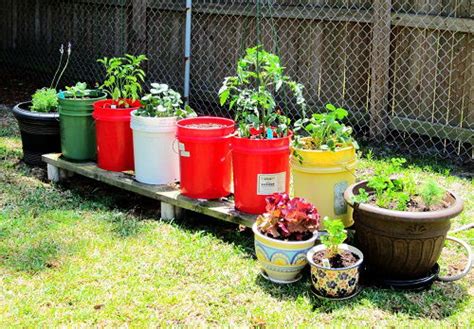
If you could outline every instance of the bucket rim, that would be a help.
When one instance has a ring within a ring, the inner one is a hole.
[[[177,125],[180,129],[192,130],[196,131],[213,130],[219,130],[224,129],[235,128],[235,122],[234,120],[222,117],[214,116],[197,116],[199,117],[186,118],[178,120]],[[205,120],[210,120],[221,121],[224,126],[225,127],[212,127],[203,129],[201,128],[189,127],[189,125],[193,124],[193,121],[198,121]]]
[[[156,116],[154,117],[142,116],[136,115],[136,113],[138,110],[137,108],[130,113],[131,117],[138,119],[136,120],[145,121],[150,121],[148,122],[157,121],[169,121],[173,119],[177,121],[176,122],[178,121],[178,117],[176,116],[158,117]]]
[[[359,260],[354,264],[350,266],[339,268],[332,268],[319,265],[315,264],[313,260],[313,256],[316,252],[321,251],[327,249],[326,245],[321,244],[313,247],[307,253],[307,259],[311,266],[320,269],[334,271],[345,271],[350,269],[357,268],[361,266],[364,260],[364,255],[361,250],[351,245],[343,243],[344,244],[339,245],[339,248],[344,250],[349,251],[359,256]]]
[[[344,193],[344,198],[347,204],[356,211],[363,211],[367,213],[371,213],[376,215],[380,218],[390,218],[391,220],[395,219],[399,221],[416,223],[416,221],[422,223],[442,221],[448,220],[457,216],[464,210],[464,201],[455,193],[447,189],[443,189],[453,198],[453,203],[448,208],[432,211],[424,212],[402,211],[383,208],[367,203],[354,203],[353,198],[357,188],[357,192],[361,188],[365,187],[368,181],[364,180],[353,184],[348,187]]]
[[[252,230],[254,234],[267,241],[276,242],[286,245],[291,246],[297,246],[301,245],[302,247],[307,244],[309,243],[313,243],[317,240],[319,236],[319,232],[318,231],[314,231],[312,237],[306,240],[298,241],[286,241],[272,238],[267,236],[263,234],[258,230],[257,223],[252,224]]]
[[[33,105],[31,101],[24,101],[26,102],[21,102],[15,105],[11,110],[17,119],[25,119],[43,121],[49,121],[54,120],[56,121],[59,117],[59,111],[51,112],[34,112],[29,109],[29,105]]]
[[[292,146],[292,148],[294,151],[311,153],[332,153],[345,152],[353,149],[354,151],[356,150],[354,146],[355,145],[350,145],[332,150],[322,150],[306,149]],[[306,137],[303,139],[308,139],[311,137]]]

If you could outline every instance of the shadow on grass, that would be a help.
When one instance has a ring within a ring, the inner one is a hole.
[[[122,239],[140,234],[140,220],[144,218],[160,218],[159,202],[88,179],[76,176],[68,182],[59,185],[54,189],[39,188],[35,191],[30,191],[17,206],[35,206],[38,213],[50,209],[101,211],[113,211],[117,215],[103,217],[113,224],[112,232]],[[303,278],[299,283],[286,286],[276,285],[258,276],[256,282],[265,292],[279,299],[295,300],[301,296],[306,296],[312,300],[316,312],[332,313],[342,308],[351,308],[360,304],[368,304],[391,313],[402,313],[414,318],[422,318],[443,319],[462,309],[467,296],[466,289],[457,284],[435,284],[431,290],[419,293],[399,292],[367,288],[357,297],[349,301],[335,302],[320,300],[311,295],[308,271],[307,269]],[[253,238],[250,230],[241,232],[236,225],[219,221],[195,213],[187,212],[183,219],[173,221],[174,225],[191,232],[204,231],[225,242],[232,245],[245,257],[254,258]],[[64,247],[47,239],[35,245],[1,250],[2,263],[16,269],[28,271],[38,271],[53,266],[52,261]]]
[[[430,289],[419,292],[399,291],[388,289],[383,289],[372,287],[364,287],[361,293],[357,296],[349,300],[343,301],[333,301],[319,298],[313,295],[310,290],[311,286],[309,274],[309,269],[305,269],[303,277],[298,283],[287,285],[281,285],[273,283],[260,276],[256,279],[256,283],[268,293],[274,297],[280,299],[295,300],[302,296],[310,296],[313,306],[313,310],[322,313],[332,313],[340,309],[352,309],[358,305],[373,305],[379,309],[395,314],[400,313],[406,314],[412,318],[424,318],[438,320],[446,318],[462,310],[465,306],[465,301],[469,297],[465,288],[456,283],[435,283]]]

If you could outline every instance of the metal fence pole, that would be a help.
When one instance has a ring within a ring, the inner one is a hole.
[[[189,102],[190,92],[190,76],[191,54],[191,36],[192,28],[191,24],[192,16],[192,0],[186,0],[186,16],[185,39],[185,45],[184,50],[185,62],[184,85],[184,99],[186,104],[190,103]]]

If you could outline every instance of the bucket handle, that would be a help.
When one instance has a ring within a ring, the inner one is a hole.
[[[451,282],[459,280],[467,275],[471,269],[473,262],[473,256],[471,248],[466,242],[460,239],[454,237],[448,236],[447,235],[446,239],[457,243],[463,247],[466,250],[468,258],[466,264],[466,265],[462,272],[459,273],[451,276],[439,276],[435,279],[438,281],[445,282]]]
[[[179,140],[175,137],[172,144],[172,149],[174,153],[179,155],[180,154],[178,148],[177,150],[176,145],[178,141]]]

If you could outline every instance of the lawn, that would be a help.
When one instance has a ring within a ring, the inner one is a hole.
[[[267,282],[260,276],[257,262],[254,256],[252,235],[248,230],[242,231],[236,226],[188,213],[183,220],[169,221],[160,220],[158,203],[84,178],[74,177],[67,183],[57,185],[48,183],[43,169],[31,169],[20,162],[21,146],[15,122],[4,109],[0,110],[0,327],[15,326],[21,327],[82,326],[114,327],[119,326],[141,327],[156,326],[266,326],[270,327],[295,326],[314,326],[469,327],[474,325],[474,273],[456,283],[435,283],[431,290],[420,293],[399,292],[367,288],[357,297],[347,302],[331,302],[318,300],[310,294],[308,276],[295,285],[281,286]],[[432,177],[465,198],[465,212],[452,223],[454,228],[471,222],[474,217],[474,183],[461,169],[447,166],[447,160],[438,162],[418,160],[407,169],[421,179]],[[460,266],[463,257],[453,245],[448,244],[442,263],[450,262],[451,271]],[[368,152],[360,166],[360,176],[369,174],[374,165],[383,163],[387,158],[377,159]],[[453,234],[474,243],[474,230]]]

